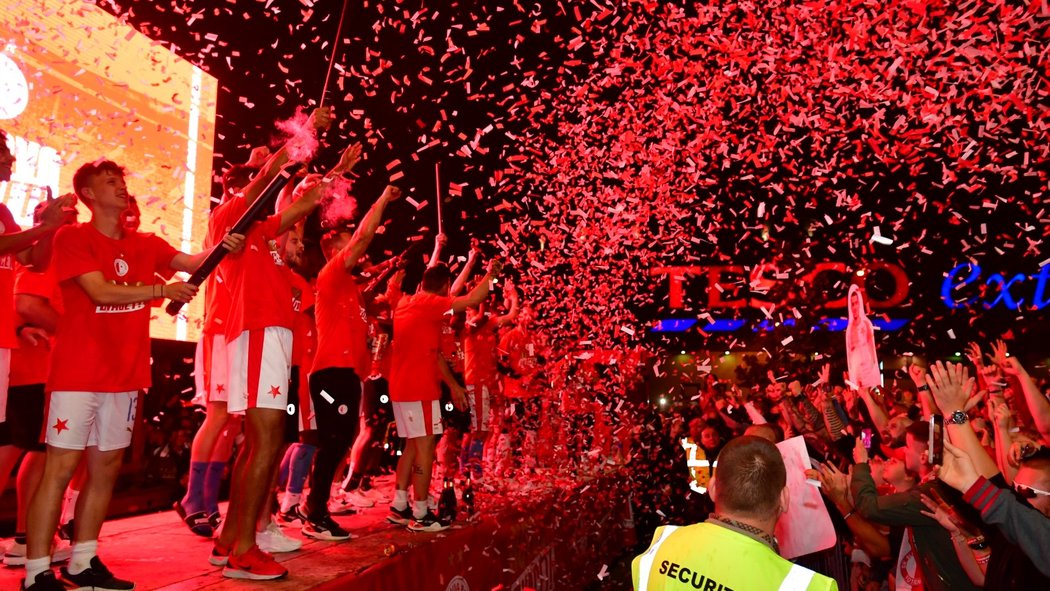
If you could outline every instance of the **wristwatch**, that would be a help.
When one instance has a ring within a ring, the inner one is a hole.
[[[949,416],[947,422],[954,425],[961,425],[968,422],[969,418],[966,412],[962,410],[956,410]]]

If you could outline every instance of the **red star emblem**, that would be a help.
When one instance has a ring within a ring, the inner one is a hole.
[[[221,393],[225,392],[225,387],[223,384],[220,384],[216,385],[216,391],[217,393]]]
[[[275,398],[279,396],[280,394],[280,388],[277,386],[271,386],[270,390],[270,394]]]
[[[69,430],[68,425],[68,420],[57,419],[55,424],[52,428],[56,430],[60,435],[63,430]]]

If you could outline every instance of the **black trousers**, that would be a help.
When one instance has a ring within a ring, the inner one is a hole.
[[[318,447],[311,474],[311,489],[306,502],[312,519],[317,519],[326,514],[331,485],[339,465],[357,437],[362,395],[362,382],[352,368],[326,368],[313,373],[309,377],[310,390],[318,429]]]

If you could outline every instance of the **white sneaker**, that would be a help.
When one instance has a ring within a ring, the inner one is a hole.
[[[364,489],[357,489],[361,494],[378,504],[379,503],[389,504],[390,502],[389,493],[385,493],[381,491],[376,487],[373,487],[366,490]]]
[[[20,544],[12,540],[10,545],[5,552],[3,559],[3,564],[6,566],[24,566],[26,561],[26,544]]]
[[[376,503],[374,499],[371,498],[358,489],[347,491],[342,494],[343,499],[348,503],[356,507],[367,508],[374,507]]]
[[[271,521],[263,531],[257,532],[255,537],[256,543],[262,551],[271,554],[293,552],[299,550],[302,546],[302,541],[287,536],[277,524]]]

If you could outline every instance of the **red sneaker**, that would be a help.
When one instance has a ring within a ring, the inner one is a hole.
[[[209,559],[209,563],[214,566],[226,566],[229,556],[231,552],[230,549],[223,546],[217,541],[216,541],[211,552]]]
[[[223,571],[223,576],[228,578],[254,580],[271,580],[285,577],[289,573],[286,569],[276,562],[272,556],[260,550],[257,546],[253,546],[249,551],[241,555],[230,554],[226,565]]]

